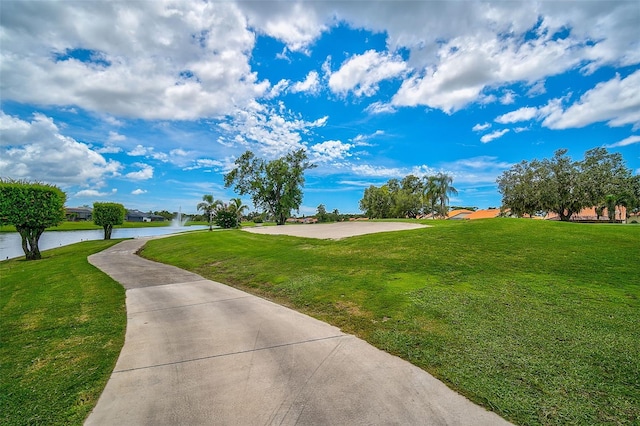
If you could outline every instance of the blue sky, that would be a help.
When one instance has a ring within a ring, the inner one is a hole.
[[[365,188],[395,178],[444,172],[452,175],[459,193],[450,203],[483,208],[501,205],[495,179],[515,162],[552,156],[555,150],[566,147],[573,159],[580,159],[586,150],[600,146],[622,154],[633,173],[640,174],[640,5],[637,1],[531,2],[412,1],[408,2],[206,2],[199,1],[57,2],[3,1],[0,19],[0,177],[54,183],[67,192],[69,207],[101,201],[121,202],[128,208],[192,212],[205,193],[226,201],[238,195],[223,187],[223,175],[247,148],[267,160],[304,147],[317,168],[308,171],[301,214],[313,214],[320,203],[344,213],[356,213]]]

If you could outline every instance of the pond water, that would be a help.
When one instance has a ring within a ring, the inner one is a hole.
[[[42,234],[39,241],[39,247],[41,251],[89,240],[101,240],[104,236],[103,230],[88,230],[84,231],[47,231]],[[166,235],[194,230],[207,229],[207,225],[195,225],[180,227],[176,226],[166,227],[132,228],[117,228],[112,230],[112,239],[125,238],[134,238]],[[16,232],[0,232],[0,260],[2,260],[24,256],[22,249],[20,235]]]

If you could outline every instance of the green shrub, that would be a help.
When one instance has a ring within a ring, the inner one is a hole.
[[[237,228],[238,226],[237,216],[236,216],[235,212],[231,212],[226,210],[218,210],[214,217],[214,221],[216,225],[224,229]]]

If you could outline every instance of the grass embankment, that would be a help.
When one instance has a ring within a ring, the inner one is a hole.
[[[338,326],[429,371],[462,394],[518,424],[639,424],[640,412],[640,227],[560,223],[506,219],[466,222],[427,222],[437,226],[421,230],[375,234],[334,241],[259,235],[238,231],[200,233],[149,242],[143,253],[147,257],[178,266],[283,303]]]
[[[124,288],[88,263],[87,256],[115,244],[116,240],[85,242],[43,252],[43,259],[37,261],[11,260],[0,262],[0,424],[13,425],[58,424],[81,424],[94,406],[112,371],[124,341],[126,318]]]

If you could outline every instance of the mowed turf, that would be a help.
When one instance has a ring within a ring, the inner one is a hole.
[[[112,371],[124,341],[126,318],[124,288],[87,262],[87,256],[113,245],[118,241],[90,241],[43,252],[43,259],[29,262],[19,259],[0,262],[0,425],[48,425],[61,424],[80,425],[94,406]]]
[[[251,234],[238,230],[195,233],[149,242],[142,255],[190,270],[206,277],[253,292],[327,321],[427,370],[470,399],[519,424],[640,424],[640,226],[560,223],[528,220],[493,219],[468,222],[424,222],[435,226],[418,230],[374,234],[334,241]]]

